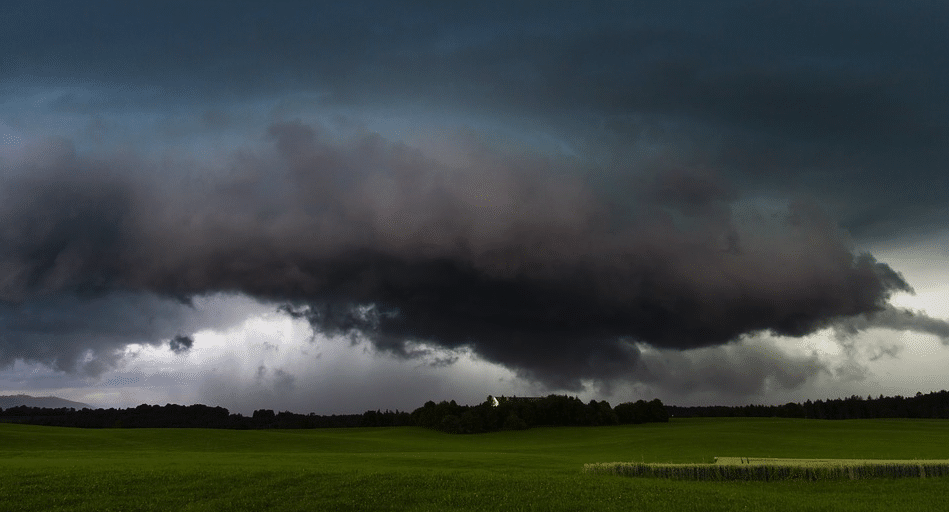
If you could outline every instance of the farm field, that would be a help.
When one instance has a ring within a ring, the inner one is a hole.
[[[714,419],[673,419],[670,423],[612,427],[552,428],[473,435],[450,435],[417,428],[234,431],[189,429],[126,429],[92,430],[0,424],[0,509],[8,511],[57,510],[121,511],[170,510],[668,510],[928,510],[949,499],[949,477],[822,481],[702,482],[587,474],[581,470],[586,463],[618,461],[661,463],[713,463],[715,457],[818,459],[949,459],[949,422],[936,420],[866,420],[840,421],[718,418]]]

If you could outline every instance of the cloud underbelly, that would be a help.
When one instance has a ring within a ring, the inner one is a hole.
[[[194,170],[168,169],[161,179],[137,177],[122,166],[147,164],[142,160],[101,155],[94,160],[61,146],[59,155],[6,182],[0,218],[0,299],[13,304],[59,294],[145,293],[178,299],[233,292],[278,305],[327,334],[362,335],[381,349],[409,357],[412,342],[451,348],[468,347],[480,356],[546,382],[570,385],[581,379],[623,378],[640,360],[636,344],[678,350],[721,345],[756,332],[800,337],[850,317],[884,312],[891,294],[911,289],[897,272],[867,254],[854,253],[842,232],[811,205],[795,202],[769,213],[736,209],[734,192],[713,174],[678,170],[641,174],[618,200],[587,182],[576,169],[555,167],[548,162],[496,157],[473,162],[468,168],[451,168],[373,133],[334,139],[321,128],[296,122],[271,125],[268,144],[256,152],[235,152],[224,167],[196,178]]]

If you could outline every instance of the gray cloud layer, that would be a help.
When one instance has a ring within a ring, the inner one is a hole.
[[[620,163],[630,157],[624,150],[650,138],[679,156],[724,170],[742,189],[782,194],[805,191],[825,202],[853,234],[885,237],[913,225],[941,223],[946,214],[949,100],[949,38],[942,22],[949,14],[946,4],[842,1],[820,4],[736,1],[620,2],[538,2],[459,4],[283,2],[266,6],[237,2],[82,3],[50,1],[7,4],[0,23],[0,81],[81,84],[122,88],[105,98],[66,95],[50,106],[63,113],[122,112],[132,105],[162,109],[170,103],[224,107],[236,99],[271,97],[304,90],[319,95],[322,103],[352,108],[399,108],[514,121],[556,132],[577,148]]]
[[[290,122],[273,124],[268,131],[270,148],[236,153],[224,170],[203,175],[201,183],[177,169],[165,169],[159,181],[122,172],[122,165],[145,165],[139,158],[83,157],[62,143],[48,147],[43,158],[22,162],[5,182],[0,220],[2,276],[0,298],[13,304],[59,294],[147,293],[182,300],[214,293],[240,293],[279,304],[329,334],[363,334],[384,350],[408,356],[406,342],[423,341],[449,348],[469,346],[481,357],[522,371],[524,375],[561,388],[578,388],[581,379],[624,378],[638,358],[636,341],[662,348],[682,349],[718,345],[758,331],[798,337],[850,317],[884,311],[891,292],[911,290],[899,274],[867,254],[854,254],[842,233],[814,206],[796,202],[768,213],[746,206],[736,215],[730,186],[712,173],[670,169],[638,177],[619,203],[602,198],[580,177],[549,161],[490,154],[467,169],[449,168],[408,147],[362,131],[341,138],[320,127]]]
[[[0,302],[0,367],[8,366],[18,359],[31,363],[41,363],[58,370],[96,377],[115,366],[124,356],[125,348],[131,344],[152,344],[167,343],[176,353],[184,353],[191,347],[194,339],[181,333],[191,333],[201,329],[223,329],[236,324],[248,315],[258,314],[268,309],[249,300],[229,300],[227,309],[215,305],[216,297],[202,298],[199,304],[188,304],[158,296],[152,293],[113,289],[94,294],[79,292],[75,288],[44,292],[27,298]]]
[[[83,120],[82,134],[36,144],[0,162],[0,365],[20,358],[93,374],[115,361],[126,342],[166,343],[183,350],[195,329],[225,321],[206,319],[187,302],[211,293],[242,294],[277,305],[328,333],[366,336],[380,349],[409,358],[413,339],[448,348],[470,346],[479,355],[555,387],[576,388],[582,379],[623,379],[641,362],[640,341],[666,351],[721,346],[753,332],[800,336],[830,325],[853,331],[880,326],[934,333],[945,339],[946,322],[889,308],[890,294],[911,289],[897,271],[854,249],[845,232],[864,240],[943,225],[948,203],[949,37],[942,22],[949,14],[944,4],[732,2],[481,3],[474,5],[415,3],[242,3],[12,2],[0,7],[0,122],[6,146],[16,147],[66,118]],[[347,130],[295,121],[299,93],[323,107],[370,117],[407,111],[434,119],[465,119],[549,137],[559,149],[547,155],[532,154],[515,141],[475,144],[464,165],[450,165],[365,129]],[[153,157],[190,136],[225,146],[213,162]],[[765,369],[749,383],[720,379],[724,385],[752,390],[767,378],[792,388],[801,375],[735,350],[727,353]],[[245,126],[235,104],[279,103],[269,127]],[[116,150],[107,135],[129,131],[138,138]],[[222,134],[239,125],[255,133],[232,144]],[[202,120],[194,125],[175,125],[174,111]]]
[[[724,392],[736,397],[759,395],[778,389],[795,389],[822,372],[829,372],[827,366],[814,354],[803,356],[786,354],[776,341],[764,339],[751,343],[734,343],[723,346],[687,352],[667,350],[645,354],[641,362],[638,381],[679,396],[708,392]]]

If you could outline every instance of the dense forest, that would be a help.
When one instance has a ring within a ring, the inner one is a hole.
[[[949,419],[949,391],[944,390],[927,394],[918,393],[912,397],[895,396],[885,397],[881,395],[877,398],[870,397],[864,398],[855,395],[848,398],[811,401],[781,405],[709,406],[684,407],[676,406],[666,406],[667,410],[672,417],[783,417],[837,420],[848,419],[894,418],[916,418]]]
[[[347,427],[418,426],[454,433],[476,433],[503,430],[517,430],[540,426],[589,426],[665,422],[671,417],[783,417],[833,420],[883,418],[928,418],[949,419],[949,390],[926,394],[918,393],[912,397],[852,397],[774,405],[667,407],[660,400],[629,402],[612,407],[608,402],[592,400],[586,403],[575,397],[554,394],[544,397],[491,397],[477,406],[458,405],[455,401],[429,402],[412,412],[370,410],[361,414],[335,415],[298,414],[287,411],[276,413],[272,410],[258,410],[249,416],[229,412],[226,408],[201,405],[142,405],[129,409],[49,408],[18,406],[0,410],[0,421],[42,425],[93,428],[160,428],[295,429]]]
[[[169,404],[163,406],[142,404],[134,408],[120,409],[59,408],[55,409],[21,406],[0,410],[0,422],[13,422],[39,425],[93,428],[199,428],[254,429],[285,428],[284,429],[412,425],[410,413],[395,411],[368,411],[362,414],[321,416],[312,413],[307,415],[288,412],[276,413],[272,410],[256,410],[251,417],[236,413],[230,413],[226,408],[201,405],[186,406]]]
[[[445,401],[437,404],[431,401],[412,413],[397,411],[367,411],[362,414],[328,416],[257,410],[250,416],[230,413],[226,408],[201,405],[142,405],[129,409],[49,408],[19,406],[0,410],[0,421],[43,425],[94,428],[160,428],[295,429],[341,427],[422,426],[452,433],[475,433],[508,429],[526,429],[534,426],[599,425],[669,421],[664,404],[658,400],[621,404],[614,409],[608,402],[591,400],[587,405],[575,397],[551,395],[543,398],[491,398],[476,406],[464,406]]]
[[[432,428],[452,433],[477,433],[502,430],[521,430],[537,426],[591,426],[659,422],[668,422],[669,416],[665,407],[659,399],[648,402],[641,400],[634,403],[622,403],[613,408],[608,402],[592,400],[586,404],[576,397],[556,395],[535,398],[499,397],[494,400],[490,398],[478,406],[461,406],[452,401],[437,404],[431,401],[412,413],[414,425]]]

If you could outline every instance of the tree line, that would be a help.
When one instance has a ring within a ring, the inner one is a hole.
[[[855,419],[898,418],[949,419],[949,391],[944,390],[925,394],[919,392],[913,397],[896,396],[888,397],[881,395],[876,398],[869,396],[865,398],[855,395],[845,398],[812,401],[808,400],[802,403],[788,403],[783,405],[701,406],[684,407],[678,406],[667,406],[668,413],[674,417],[780,417],[836,420]]]
[[[20,406],[0,410],[0,421],[42,425],[93,428],[160,428],[295,429],[358,427],[419,426],[454,433],[476,433],[503,430],[517,430],[540,426],[587,426],[666,422],[670,417],[777,417],[823,419],[920,418],[949,419],[949,391],[944,390],[910,397],[897,396],[872,398],[860,396],[774,405],[717,406],[665,406],[660,400],[628,402],[612,407],[608,402],[592,400],[586,403],[575,397],[556,395],[534,398],[498,397],[473,406],[459,405],[455,401],[427,402],[413,412],[370,410],[360,414],[328,415],[302,414],[261,409],[248,416],[229,412],[226,408],[201,405],[141,405],[129,409],[51,408]]]
[[[522,430],[538,426],[594,426],[659,422],[668,422],[669,416],[665,407],[658,398],[649,402],[642,400],[632,403],[623,403],[613,408],[608,402],[592,400],[586,404],[578,398],[564,395],[551,395],[537,398],[498,397],[495,401],[490,398],[477,406],[465,406],[450,402],[436,403],[429,401],[411,414],[415,425],[453,433],[469,434],[503,430]]]
[[[186,406],[169,404],[163,406],[142,404],[134,408],[120,409],[59,408],[55,409],[23,406],[0,409],[0,422],[13,422],[39,425],[93,428],[207,428],[230,429],[296,429],[395,426],[411,425],[411,416],[408,412],[392,411],[367,411],[363,414],[333,415],[300,414],[287,411],[276,413],[272,410],[257,410],[250,416],[229,412],[226,408],[201,405]]]
[[[458,405],[455,401],[429,402],[413,412],[370,410],[361,414],[335,415],[298,414],[287,411],[277,413],[266,409],[257,410],[250,416],[229,412],[226,408],[201,405],[141,405],[128,409],[50,408],[19,406],[0,410],[0,421],[52,426],[92,428],[210,428],[233,429],[300,429],[356,427],[420,426],[452,433],[476,433],[500,430],[519,430],[537,426],[564,426],[609,425],[658,421],[669,421],[666,409],[659,400],[621,404],[614,408],[606,401],[584,403],[575,397],[551,395],[543,398],[525,399],[500,397],[496,406],[490,399],[477,406]]]

